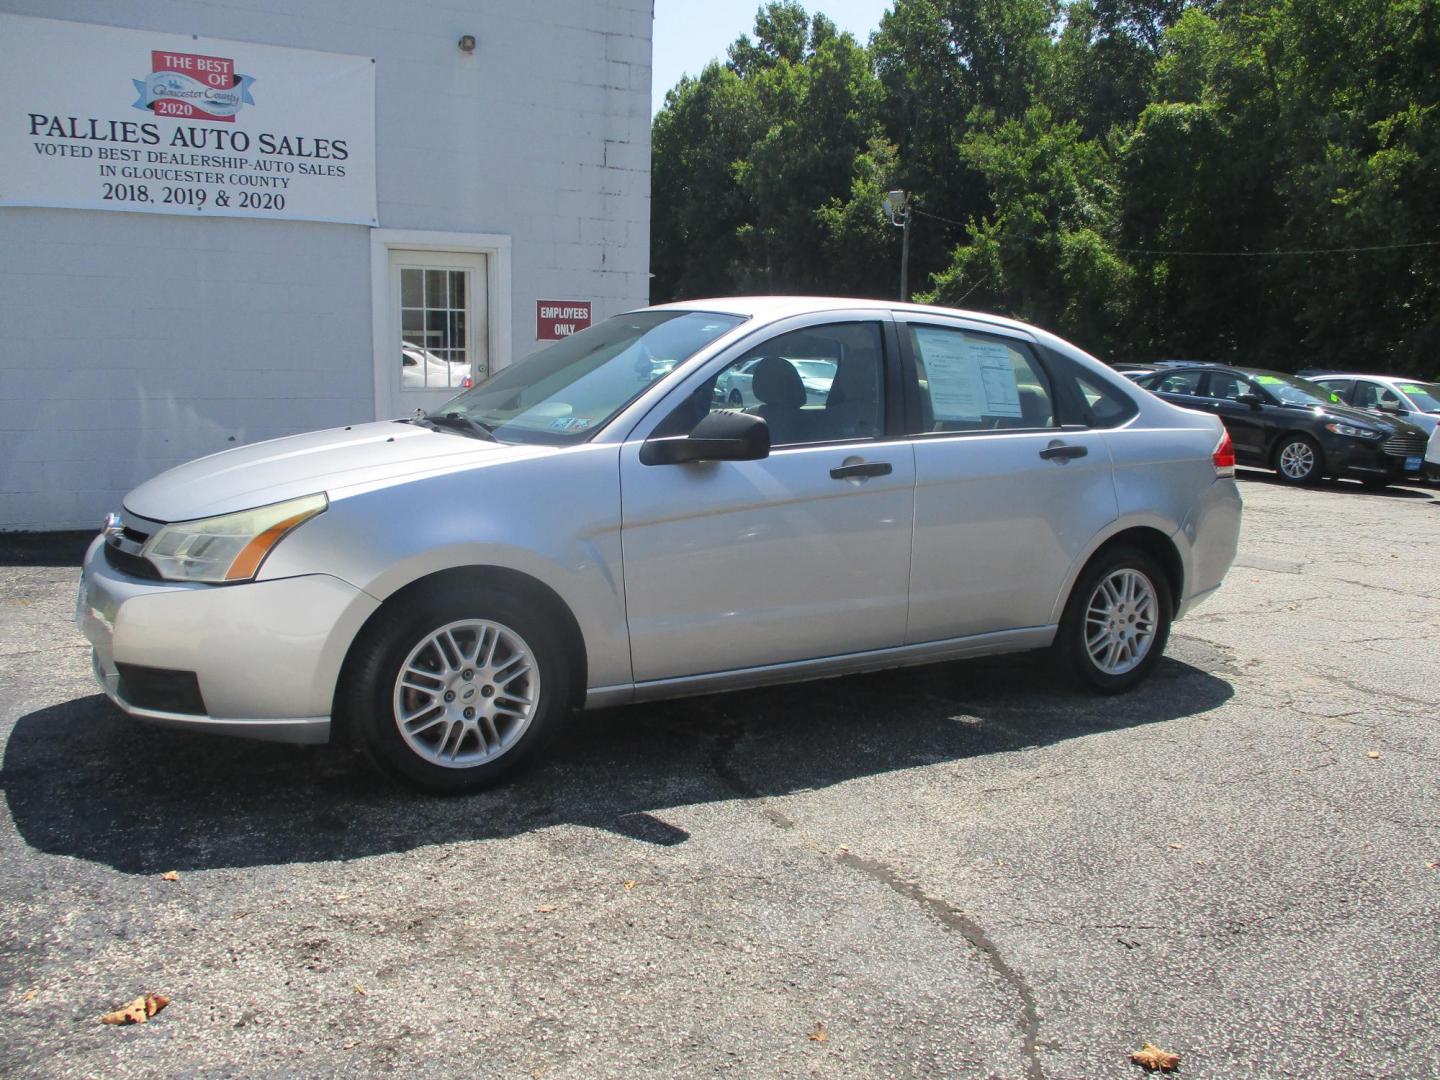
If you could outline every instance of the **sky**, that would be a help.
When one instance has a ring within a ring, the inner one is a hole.
[[[724,59],[728,46],[742,33],[751,33],[760,0],[654,0],[652,115],[663,105],[666,92],[686,74],[697,75],[711,59]],[[808,12],[823,11],[842,31],[849,31],[863,44],[878,26],[882,13],[890,6],[887,0],[801,0]]]

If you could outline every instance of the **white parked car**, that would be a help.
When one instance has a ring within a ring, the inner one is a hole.
[[[469,362],[447,360],[417,346],[406,344],[402,346],[402,387],[409,389],[465,389],[474,385]]]
[[[567,710],[1046,647],[1083,684],[1105,693],[1130,689],[1154,670],[1175,620],[1218,588],[1235,554],[1241,514],[1231,445],[1218,419],[1166,404],[1053,335],[1007,319],[962,311],[860,300],[738,297],[666,306],[620,315],[536,353],[418,419],[359,424],[234,449],[172,469],[133,490],[86,555],[77,610],[103,690],[132,716],[177,727],[310,743],[343,732],[393,775],[434,790],[466,790],[493,783],[529,758]],[[801,374],[785,357],[827,341],[836,366],[823,404],[812,404]],[[719,379],[746,367],[757,404],[739,412],[713,396]]]

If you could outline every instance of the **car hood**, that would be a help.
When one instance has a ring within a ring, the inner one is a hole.
[[[1326,420],[1336,420],[1385,431],[1390,434],[1402,433],[1411,430],[1413,426],[1397,418],[1389,417],[1382,414],[1348,406],[1335,404],[1324,405],[1288,405],[1287,408],[1308,411]]]
[[[547,447],[495,443],[400,422],[385,421],[324,430],[248,445],[201,458],[167,471],[136,487],[124,500],[125,510],[142,518],[165,522],[189,520],[248,509],[322,491],[334,494],[337,489],[383,484],[439,472],[555,452]]]

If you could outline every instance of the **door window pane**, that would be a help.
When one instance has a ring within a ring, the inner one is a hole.
[[[1156,393],[1180,394],[1193,396],[1198,395],[1198,386],[1205,373],[1203,369],[1186,369],[1151,378],[1145,385]]]
[[[1250,394],[1254,392],[1247,382],[1236,376],[1219,372],[1211,374],[1210,379],[1208,396],[1217,399],[1234,401],[1244,394]]]
[[[954,432],[1046,428],[1056,426],[1053,394],[1047,377],[1022,344],[963,330],[923,325],[908,326],[919,381],[921,411],[920,432]]]
[[[883,350],[880,326],[874,323],[846,323],[804,329],[777,336],[746,352],[704,385],[691,401],[662,423],[656,434],[681,434],[689,431],[709,411],[739,410],[763,417],[769,426],[772,447],[873,438],[883,431]]]
[[[402,386],[407,389],[458,389],[471,385],[473,372],[466,327],[470,293],[469,271],[461,269],[430,269],[403,266],[400,271],[402,346]]]

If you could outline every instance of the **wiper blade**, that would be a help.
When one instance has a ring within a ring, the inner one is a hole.
[[[458,412],[450,412],[445,414],[429,415],[422,418],[417,418],[417,422],[424,423],[436,429],[444,428],[451,429],[488,441],[498,442],[491,429],[480,423]]]

